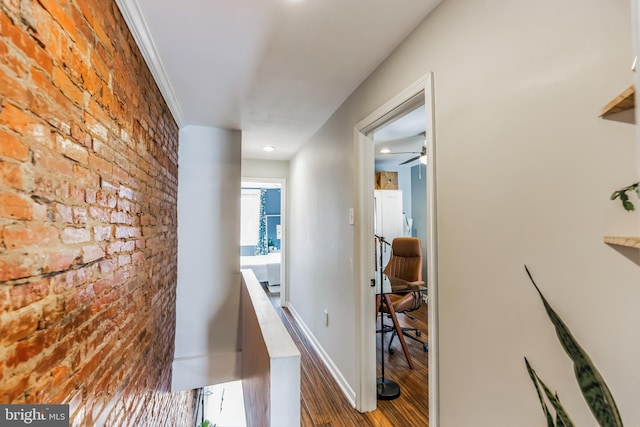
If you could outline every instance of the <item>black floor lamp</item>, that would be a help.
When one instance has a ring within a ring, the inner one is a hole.
[[[381,322],[381,377],[377,378],[377,398],[380,400],[392,400],[398,398],[400,395],[400,388],[397,383],[385,377],[384,341],[384,336],[385,332],[384,323],[383,298],[384,294],[383,289],[383,244],[390,244],[381,236],[375,235],[379,243],[379,256],[380,260],[379,265],[379,278],[380,290],[379,294],[380,302],[379,307]]]

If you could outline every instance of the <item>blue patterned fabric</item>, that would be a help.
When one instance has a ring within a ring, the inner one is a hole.
[[[260,209],[259,230],[258,243],[256,249],[256,255],[265,255],[269,253],[268,246],[267,237],[267,233],[266,204],[266,190],[261,188],[260,193]]]

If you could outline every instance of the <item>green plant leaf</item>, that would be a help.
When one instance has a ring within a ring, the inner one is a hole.
[[[573,422],[569,418],[569,416],[563,407],[562,412],[563,416],[558,413],[556,415],[556,427],[571,427],[573,426]],[[556,391],[555,398],[559,405],[560,402],[560,397],[559,399],[558,394]],[[568,418],[569,420],[569,424],[568,425],[566,420],[567,420]]]
[[[547,427],[557,427],[557,423],[554,423],[553,419],[547,407],[543,397],[535,370],[531,367],[526,357],[524,357],[527,370],[532,381],[536,389],[537,394],[544,414],[547,421]]]
[[[552,405],[556,411],[556,415],[557,419],[556,423],[556,427],[575,427],[573,422],[568,415],[566,411],[560,402],[556,395],[553,394],[542,380],[536,374],[536,378],[540,383],[547,397]]]
[[[613,192],[610,197],[611,200],[615,200],[616,198],[620,198],[622,204],[624,209],[628,211],[634,211],[635,209],[633,203],[629,200],[629,196],[627,195],[627,191],[634,191],[640,198],[640,182],[638,182]]]
[[[591,411],[601,427],[623,427],[622,420],[613,397],[603,378],[585,351],[581,347],[572,335],[568,328],[546,300],[534,280],[526,265],[525,267],[526,272],[541,298],[547,313],[555,329],[562,347],[574,363],[574,372],[583,395]]]

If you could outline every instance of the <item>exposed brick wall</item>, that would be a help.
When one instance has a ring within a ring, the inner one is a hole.
[[[176,216],[178,130],[117,8],[112,0],[0,0],[0,403],[69,403],[74,425],[190,425],[193,401],[191,392],[169,393],[174,343],[177,251]]]

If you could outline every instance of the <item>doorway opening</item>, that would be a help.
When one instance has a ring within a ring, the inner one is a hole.
[[[423,269],[428,295],[427,303],[428,321],[428,386],[424,397],[428,399],[428,411],[429,425],[436,426],[438,414],[437,277],[436,176],[436,160],[433,97],[433,73],[428,73],[360,122],[355,129],[356,217],[355,240],[355,253],[357,290],[358,354],[360,360],[356,393],[356,408],[362,412],[371,411],[377,408],[376,361],[376,328],[375,315],[376,280],[373,273],[376,269],[375,260],[375,248],[372,243],[375,226],[374,209],[375,164],[378,163],[379,172],[397,172],[383,177],[383,185],[397,177],[398,181],[409,182],[409,187],[416,182],[416,192],[403,201],[402,230],[398,233],[420,237],[422,243]],[[401,136],[386,139],[384,133],[393,131],[394,126],[402,125],[408,128],[407,122],[415,119],[414,129]],[[398,167],[409,165],[409,171],[384,171],[380,169],[390,169],[393,164]],[[394,142],[388,148],[384,146],[384,140]],[[412,389],[403,391],[407,393],[413,393]],[[390,152],[380,152],[385,148]],[[400,383],[401,393],[404,386]]]
[[[286,215],[285,211],[286,201],[284,180],[278,179],[267,179],[243,178],[241,188],[240,268],[252,270],[263,287],[267,295],[279,302],[279,306],[286,306],[287,297],[285,269],[286,249]]]

